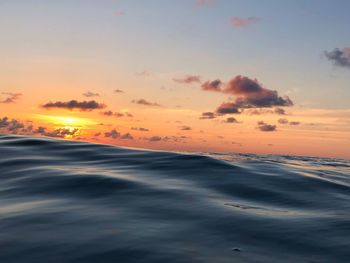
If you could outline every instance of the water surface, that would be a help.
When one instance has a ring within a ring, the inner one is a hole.
[[[350,163],[344,160],[283,156],[266,156],[235,154],[220,154],[200,153],[196,155],[128,149],[95,144],[18,136],[0,135],[0,262],[52,263],[73,262],[285,262],[350,262]]]

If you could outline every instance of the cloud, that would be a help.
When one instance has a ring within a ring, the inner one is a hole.
[[[114,92],[117,93],[124,93],[124,91],[119,89],[115,89]]]
[[[274,113],[278,114],[279,115],[285,115],[286,113],[286,111],[282,108],[281,108],[278,107],[274,109]]]
[[[250,115],[255,115],[270,114],[285,115],[287,114],[285,110],[285,109],[278,107],[276,108],[273,109],[275,110],[264,109],[260,108],[248,109],[244,109],[244,111],[243,112]]]
[[[345,67],[350,68],[350,48],[348,47],[346,47],[341,50],[338,48],[334,49],[334,50],[329,52],[327,51],[324,52],[325,57],[332,62],[333,62],[334,65],[340,67]]]
[[[104,135],[105,137],[110,138],[116,139],[120,137],[121,134],[115,129],[114,129],[109,132],[105,132]]]
[[[162,140],[162,137],[158,136],[153,136],[145,139],[149,140],[151,142],[157,142]]]
[[[9,123],[7,127],[8,131],[12,132],[13,133],[17,133],[19,130],[24,128],[25,127],[23,123],[15,119],[12,119]]]
[[[284,118],[280,118],[279,120],[278,118],[278,123],[283,124],[288,124],[289,122],[289,125],[294,126],[300,125],[301,123],[297,121],[288,121],[288,119]]]
[[[132,140],[135,138],[129,133],[127,133],[122,135],[121,134],[120,139],[125,140]]]
[[[101,96],[97,93],[94,93],[89,91],[84,93],[83,92],[83,96],[88,97],[97,97]]]
[[[126,140],[132,140],[135,138],[129,133],[122,134],[115,129],[110,130],[112,131],[106,132],[105,131],[104,136],[107,138],[117,139]]]
[[[125,113],[115,112],[109,110],[107,111],[101,112],[102,115],[109,116],[109,117],[113,116],[117,118],[124,117],[130,117],[130,118],[134,116],[130,113],[126,112]]]
[[[212,119],[216,118],[216,116],[214,112],[203,112],[200,118],[201,119]]]
[[[21,93],[17,93],[5,92],[0,93],[6,96],[6,98],[2,100],[0,100],[0,103],[6,104],[15,103],[22,95]]]
[[[39,127],[33,130],[32,133],[34,134],[38,134],[49,137],[62,138],[64,138],[68,136],[72,137],[76,137],[80,133],[80,129],[76,128],[72,129],[73,128],[59,128],[51,131],[47,131],[47,128],[42,126],[39,126]]]
[[[189,138],[186,136],[166,136],[161,139],[166,142],[170,142],[171,141],[176,143],[179,142],[183,143]]]
[[[40,135],[50,137],[62,138],[66,138],[68,136],[72,138],[76,138],[76,136],[80,134],[80,129],[76,128],[59,128],[48,132],[46,127],[40,126],[35,129],[34,128],[32,122],[26,123],[23,122],[19,120],[13,119],[10,120],[8,117],[2,117],[4,118],[0,118],[0,129],[4,130],[8,133],[15,134]]]
[[[43,105],[42,106],[42,107],[47,109],[56,108],[60,108],[64,109],[71,110],[77,109],[81,111],[89,111],[97,109],[101,109],[106,107],[106,105],[104,104],[99,103],[94,100],[88,101],[82,101],[80,102],[76,100],[71,100],[67,102],[55,101],[57,102],[49,102]]]
[[[110,111],[106,111],[100,113],[103,115],[108,116],[112,116],[115,114],[113,112],[109,110]]]
[[[40,126],[35,130],[33,132],[36,134],[40,134],[44,135],[46,132],[46,127]]]
[[[192,128],[188,126],[181,126],[180,129],[184,131],[192,130]]]
[[[138,100],[132,100],[132,103],[143,105],[148,106],[162,106],[159,104],[154,102],[154,103],[148,101],[144,99],[140,99]]]
[[[235,17],[231,17],[231,23],[234,27],[239,28],[245,28],[257,23],[261,20],[261,18],[255,17],[241,18],[243,17],[233,16]]]
[[[3,128],[8,126],[9,125],[9,121],[8,117],[4,117],[0,119],[0,128]]]
[[[236,103],[232,102],[234,103],[228,102],[224,102],[216,109],[216,113],[220,115],[229,114],[235,114],[240,113],[239,109],[236,104]]]
[[[238,121],[233,117],[229,117],[223,122],[228,123],[238,123]]]
[[[221,87],[223,83],[218,79],[213,81],[208,81],[204,83],[201,85],[202,89],[202,90],[207,91],[209,91],[222,92]]]
[[[181,78],[173,78],[173,82],[174,81],[181,84],[185,84],[200,83],[201,81],[201,77],[197,75],[188,75]]]
[[[289,120],[288,122],[288,119],[284,118],[280,118],[279,120],[278,118],[278,123],[283,124],[288,124]]]
[[[143,131],[141,132],[146,132],[151,131],[149,129],[140,127],[133,127],[130,129],[134,130]]]
[[[4,129],[8,132],[10,133],[17,134],[17,133],[26,129],[24,123],[20,121],[15,119],[11,119],[11,120],[7,117],[2,117],[4,118],[0,118],[0,129]]]
[[[277,128],[276,125],[265,124],[267,123],[264,123],[266,122],[260,121],[259,120],[257,128],[261,131],[265,132],[269,132],[276,131]]]
[[[69,136],[75,137],[74,136],[78,135],[78,134],[80,130],[77,128],[72,129],[66,128],[60,128],[49,132],[45,132],[41,134],[50,137],[66,138],[64,137]]]
[[[154,73],[146,70],[145,71],[139,72],[136,73],[136,75],[143,77],[154,77],[155,75]]]
[[[223,114],[240,113],[239,109],[260,108],[269,108],[277,106],[281,107],[292,106],[294,105],[290,98],[286,96],[284,97],[279,96],[277,91],[268,89],[263,87],[256,79],[251,79],[244,76],[238,75],[223,86],[221,85],[221,81],[217,80],[216,83],[220,83],[220,85],[210,85],[211,82],[206,82],[206,83],[202,85],[202,89],[208,91],[208,90],[213,91],[212,90],[223,93],[231,95],[236,96],[235,102],[226,102],[219,106],[216,112],[219,114]],[[284,109],[278,109],[277,112],[282,113]],[[209,85],[205,85],[207,83]],[[203,89],[203,85],[205,86]]]

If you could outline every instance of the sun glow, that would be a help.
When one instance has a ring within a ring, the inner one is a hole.
[[[54,125],[57,125],[61,127],[68,127],[72,128],[79,127],[85,127],[90,125],[94,125],[98,124],[94,121],[89,119],[73,117],[63,116],[39,115],[37,113],[36,118]]]

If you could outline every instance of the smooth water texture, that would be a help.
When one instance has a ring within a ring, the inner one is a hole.
[[[86,143],[3,135],[0,139],[0,262],[50,263],[83,262],[270,262],[350,262],[350,163],[343,160],[285,156],[267,156],[228,154],[200,154],[196,155],[138,150]]]

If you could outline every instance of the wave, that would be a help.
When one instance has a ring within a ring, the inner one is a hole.
[[[350,163],[345,160],[305,157],[241,154],[204,153],[190,154],[140,150],[88,143],[9,135],[0,135],[0,262],[196,262],[347,262],[350,256]]]

